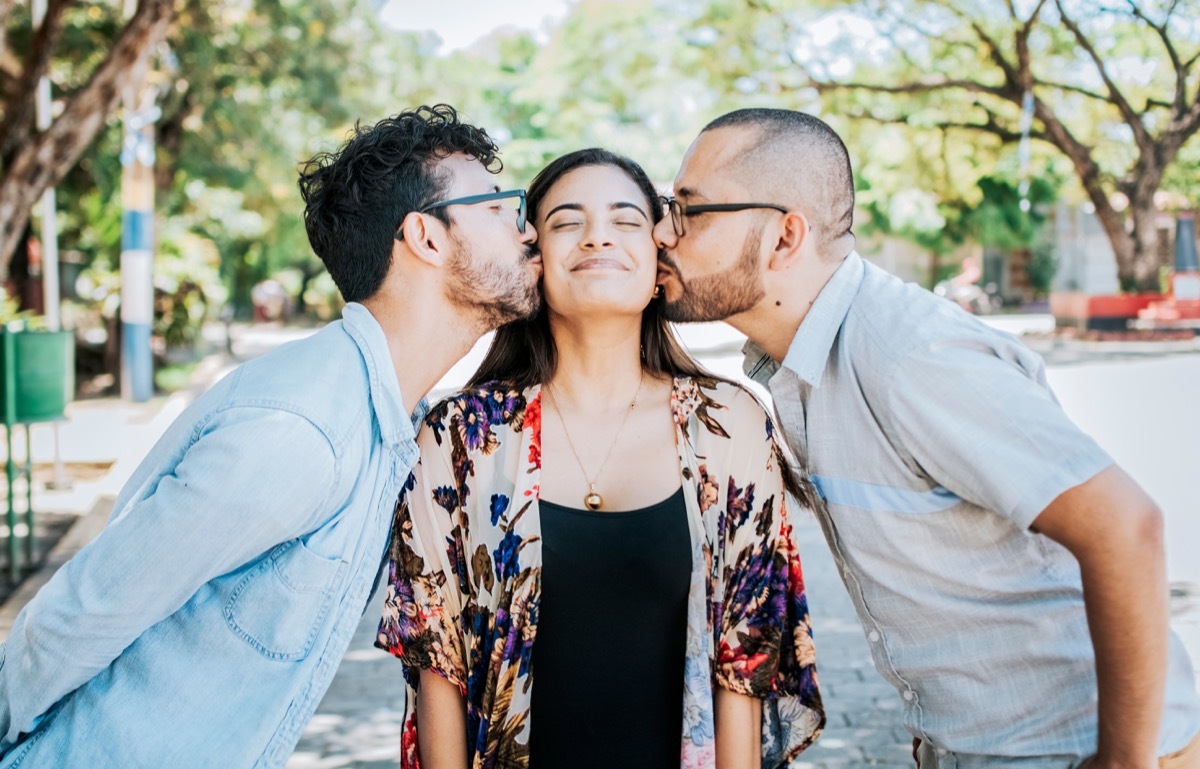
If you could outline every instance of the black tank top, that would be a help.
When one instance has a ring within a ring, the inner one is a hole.
[[[530,769],[577,769],[581,767],[636,769],[678,769],[681,759],[682,713],[688,594],[691,570],[691,549],[683,489],[654,506],[626,512],[594,512],[541,501],[542,558],[541,597],[532,660],[533,689],[530,710]]]

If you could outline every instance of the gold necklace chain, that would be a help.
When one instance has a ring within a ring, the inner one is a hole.
[[[588,474],[581,459],[574,446],[557,398],[553,395],[552,387],[547,383],[544,388],[553,401],[557,415],[570,449],[576,460],[585,479],[589,485],[589,492],[584,498],[584,505],[589,510],[595,511],[601,509],[603,505],[603,497],[596,491],[595,482]],[[630,415],[637,405],[637,399],[643,386],[645,377],[643,371],[638,387],[622,420],[606,455],[595,477],[598,480],[607,464]]]

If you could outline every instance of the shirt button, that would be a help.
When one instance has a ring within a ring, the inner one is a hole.
[[[909,701],[913,700],[915,695],[911,690],[905,690],[902,695],[904,700]]]
[[[936,753],[937,751],[938,755],[942,755],[943,756],[947,754],[947,750],[944,748],[938,747]]]
[[[879,632],[875,630],[871,630],[868,635],[868,639],[873,643],[880,641],[880,636]]]

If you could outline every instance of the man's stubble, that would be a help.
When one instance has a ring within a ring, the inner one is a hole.
[[[448,266],[447,299],[467,311],[478,315],[488,328],[496,328],[508,322],[533,316],[541,306],[541,297],[536,274],[525,262],[533,252],[532,246],[521,256],[522,262],[517,264],[505,263],[502,258],[495,255],[477,257],[474,250],[466,243],[451,236],[456,248]]]
[[[705,322],[721,320],[746,311],[755,306],[766,294],[759,271],[758,252],[761,244],[762,228],[747,233],[741,253],[736,262],[727,269],[715,274],[700,277],[684,282],[677,265],[671,265],[683,291],[677,299],[665,302],[663,312],[665,319],[675,322]]]

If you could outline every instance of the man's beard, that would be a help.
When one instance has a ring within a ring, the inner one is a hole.
[[[760,230],[748,233],[741,253],[735,263],[722,272],[697,278],[684,282],[676,265],[671,265],[683,291],[677,299],[664,302],[663,315],[667,320],[675,322],[703,322],[721,320],[751,309],[766,295],[758,269],[758,255],[762,234]]]
[[[461,240],[453,239],[456,247],[448,267],[447,297],[455,304],[478,316],[490,330],[514,320],[532,317],[541,306],[541,296],[536,275],[526,264],[505,264],[497,257],[476,258],[471,248]],[[533,250],[530,246],[523,258],[532,256]]]

